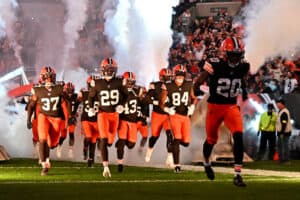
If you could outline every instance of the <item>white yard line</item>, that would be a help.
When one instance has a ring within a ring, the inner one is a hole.
[[[251,169],[242,169],[242,174],[248,175],[267,176],[281,177],[294,178],[300,178],[300,172],[296,172],[278,171],[271,170]],[[213,167],[214,171],[218,173],[221,173],[234,174],[234,172],[233,168],[228,167]],[[182,170],[187,170],[203,172],[204,171],[203,166],[186,165],[182,165]],[[39,169],[42,167],[38,166],[28,166],[24,167],[24,166],[19,167],[11,166],[0,166],[0,170],[3,169],[8,169],[12,168],[19,169],[35,169],[33,168]],[[138,165],[132,165],[130,166],[145,167],[160,168],[167,169],[169,168],[168,167],[164,165],[154,164],[142,164]],[[51,169],[52,168],[57,169],[85,169],[88,167],[67,166],[57,166],[57,167],[52,165]],[[101,164],[96,166],[93,167],[95,168],[102,168]],[[168,169],[173,170],[174,169],[170,168]]]

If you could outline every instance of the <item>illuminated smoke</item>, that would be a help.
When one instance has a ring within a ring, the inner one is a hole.
[[[123,0],[118,2],[114,9],[106,10],[105,15],[106,20],[105,27],[105,33],[108,37],[114,49],[115,54],[114,57],[119,64],[121,73],[127,70],[130,70],[136,73],[138,83],[145,85],[158,78],[158,71],[163,67],[168,67],[168,52],[172,42],[172,30],[170,29],[172,13],[172,6],[176,6],[179,2],[178,0],[166,0],[162,1],[158,0],[145,1],[133,0]]]
[[[300,39],[299,35],[300,29],[300,20],[299,22],[300,14],[299,10],[300,8],[300,0],[290,0],[286,1],[278,0],[252,0],[249,5],[244,10],[246,18],[246,32],[247,36],[245,39],[245,57],[251,64],[251,72],[255,73],[264,62],[266,59],[275,57],[280,55],[285,57],[289,57],[299,49],[300,43]]]
[[[70,63],[69,59],[73,59],[71,58],[70,57],[70,50],[74,48],[75,46],[75,41],[79,39],[79,35],[78,31],[82,30],[82,29],[86,22],[87,18],[87,16],[88,0],[65,0],[63,1],[66,7],[67,13],[67,19],[65,25],[64,24],[65,42],[63,60],[63,67],[66,68],[70,68]]]
[[[15,14],[15,10],[18,6],[18,4],[16,0],[3,0],[1,1],[0,2],[0,38],[7,36],[14,50],[16,58],[17,58],[19,63],[21,64],[22,62],[20,55],[20,54],[22,47],[15,41],[16,37],[16,35],[14,32],[14,23],[15,23],[17,19]]]

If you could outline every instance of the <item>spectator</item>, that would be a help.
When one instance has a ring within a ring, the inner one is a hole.
[[[290,114],[289,110],[285,107],[285,103],[284,100],[281,99],[277,101],[277,106],[279,110],[278,117],[276,125],[277,134],[278,138],[278,146],[279,160],[281,163],[289,161],[289,139],[291,135],[291,130],[292,130]]]
[[[269,148],[268,157],[269,160],[273,160],[274,152],[275,154],[276,138],[276,127],[277,115],[274,111],[274,107],[272,103],[267,104],[267,111],[261,114],[259,124],[258,131],[257,135],[259,136],[261,132],[259,151],[257,157],[258,160],[264,159],[263,158],[266,151],[266,147],[267,143]]]
[[[288,72],[287,77],[284,81],[284,85],[283,83],[284,89],[284,94],[288,94],[293,92],[297,87],[298,85],[298,81],[294,78],[294,74],[292,72]]]

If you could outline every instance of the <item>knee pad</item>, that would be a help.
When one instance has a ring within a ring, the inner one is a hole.
[[[185,147],[188,147],[190,143],[182,142],[180,142],[181,145]]]
[[[149,140],[149,147],[152,148],[155,144],[158,138],[159,137],[155,137],[151,136]]]
[[[135,145],[135,143],[127,141],[126,144],[126,145],[128,149],[132,149]]]

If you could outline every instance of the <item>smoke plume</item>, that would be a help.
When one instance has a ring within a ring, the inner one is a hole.
[[[79,35],[78,31],[82,30],[82,29],[86,22],[87,18],[87,17],[88,0],[65,0],[63,1],[66,7],[67,13],[67,19],[64,26],[65,42],[63,60],[63,67],[65,68],[69,67],[70,61],[69,63],[70,55],[70,50],[74,48],[75,46],[75,41],[79,39]]]
[[[251,65],[251,72],[255,73],[264,62],[267,59],[272,58],[277,56],[290,57],[299,50],[300,42],[299,31],[300,33],[300,20],[299,22],[300,14],[299,10],[300,8],[300,1],[296,0],[283,1],[281,0],[254,0],[245,8],[244,12],[246,17],[246,33],[247,35],[245,39],[245,56]]]
[[[22,48],[16,41],[16,36],[14,32],[14,23],[15,23],[17,19],[15,13],[16,7],[17,9],[18,3],[15,1],[17,0],[4,0],[0,1],[0,38],[7,36],[11,43],[15,52],[15,55],[18,60],[18,61],[21,65],[22,61],[20,56],[20,52]]]
[[[148,1],[128,0],[118,2],[114,9],[110,9],[106,10],[105,15],[106,22],[105,25],[105,33],[108,37],[114,49],[115,53],[114,57],[119,64],[120,72],[128,70],[135,72],[137,76],[138,83],[146,85],[157,78],[157,75],[160,68],[168,66],[168,52],[172,42],[172,31],[170,27],[172,14],[172,7],[178,4],[179,0],[167,0],[163,1],[157,0]]]

